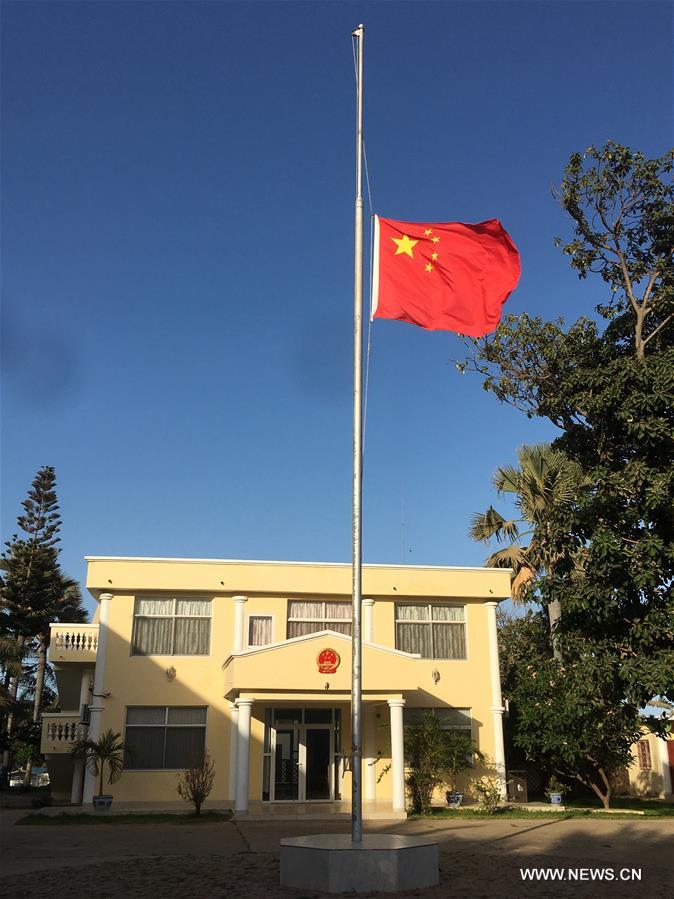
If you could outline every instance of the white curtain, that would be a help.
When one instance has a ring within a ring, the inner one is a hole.
[[[290,638],[308,635],[327,629],[350,635],[352,631],[351,616],[351,603],[343,601],[288,600],[288,616],[287,637]]]
[[[136,617],[134,623],[132,645],[132,653],[137,655],[172,654],[172,628],[173,618],[148,617],[150,618]]]
[[[142,597],[144,598],[136,598],[135,603],[135,615],[170,616],[173,614],[173,599]]]
[[[265,616],[251,616],[249,619],[249,639],[248,641],[250,646],[261,646],[270,644],[272,641],[272,621],[271,617]]]
[[[464,610],[462,606],[418,604],[396,604],[396,647],[402,651],[420,654],[423,658],[456,659],[466,658],[465,639]]]

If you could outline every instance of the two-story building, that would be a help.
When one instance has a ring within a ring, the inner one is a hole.
[[[175,776],[205,749],[215,763],[215,781],[209,805],[235,808],[238,814],[303,813],[327,806],[332,811],[350,810],[351,569],[349,565],[291,562],[89,557],[87,587],[98,604],[92,625],[52,625],[50,659],[56,672],[61,712],[44,715],[42,745],[56,796],[74,803],[88,802],[97,790],[94,778],[70,755],[73,741],[87,732],[92,740],[109,728],[122,735],[127,750],[122,778],[109,789],[118,805],[179,806]],[[469,774],[496,773],[505,785],[501,698],[496,627],[496,605],[510,595],[510,571],[504,569],[363,565],[363,751],[362,774],[364,815],[404,815],[405,806],[403,730],[430,709],[446,727],[468,733],[489,761]]]

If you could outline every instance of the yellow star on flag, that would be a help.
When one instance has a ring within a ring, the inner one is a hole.
[[[401,239],[391,238],[393,242],[397,244],[395,255],[403,254],[407,254],[410,258],[414,258],[412,250],[414,246],[418,243],[418,240],[411,240],[408,235],[403,235]]]
[[[435,235],[432,239],[432,242],[437,244],[439,242],[440,238],[436,236]]]
[[[425,229],[424,234],[426,236],[427,236],[431,235],[432,231],[432,229]]]
[[[426,263],[425,270],[426,272],[430,272],[433,270],[433,266],[429,263],[427,265]]]
[[[438,259],[438,254],[437,252],[433,252],[431,256],[432,260],[434,260],[434,261]]]

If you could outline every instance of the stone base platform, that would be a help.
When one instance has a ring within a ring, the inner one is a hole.
[[[308,836],[282,839],[280,843],[280,882],[282,887],[338,893],[343,892],[398,892],[434,886],[439,882],[438,844],[421,838],[391,834],[365,834],[361,843],[353,843],[350,834],[319,834]]]

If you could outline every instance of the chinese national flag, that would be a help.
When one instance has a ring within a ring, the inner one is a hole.
[[[498,220],[494,219],[476,224],[450,223],[410,223],[375,217],[374,263],[372,317],[400,320],[433,330],[448,330],[478,338],[494,330],[499,323],[502,306],[519,281],[520,259],[516,246]]]

